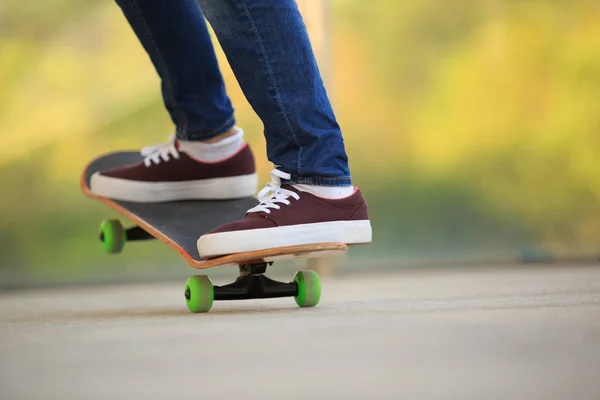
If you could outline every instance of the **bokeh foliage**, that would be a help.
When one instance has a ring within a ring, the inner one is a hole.
[[[367,194],[374,223],[374,245],[354,250],[353,256],[371,258],[512,257],[521,245],[540,245],[560,254],[600,250],[600,3],[587,0],[400,0],[357,1],[331,0],[331,79],[327,84],[344,133],[355,181]],[[107,271],[167,260],[176,263],[179,259],[163,246],[136,247],[108,265],[95,239],[97,223],[110,212],[79,194],[79,175],[88,160],[105,151],[137,148],[164,140],[173,128],[162,107],[157,76],[115,3],[77,0],[20,1],[4,0],[0,5],[0,205],[1,276],[65,276],[88,272],[100,264]],[[244,98],[220,50],[219,56],[238,118],[258,156],[261,179],[266,181],[271,164],[266,160],[261,125]]]

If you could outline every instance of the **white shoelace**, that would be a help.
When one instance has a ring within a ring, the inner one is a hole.
[[[289,206],[291,203],[288,199],[289,196],[299,201],[300,196],[295,192],[281,188],[281,179],[290,179],[291,175],[273,168],[270,174],[271,176],[271,181],[265,185],[265,187],[258,193],[257,197],[260,203],[260,204],[248,210],[248,213],[255,212],[264,212],[270,215],[271,211],[270,208],[279,209],[282,207],[276,203],[281,203]]]
[[[143,148],[140,152],[144,159],[144,163],[147,167],[154,163],[155,164],[159,164],[161,160],[165,161],[169,161],[171,156],[176,159],[180,158],[179,157],[179,153],[175,146],[176,138],[174,134],[169,136],[168,142],[149,146]]]

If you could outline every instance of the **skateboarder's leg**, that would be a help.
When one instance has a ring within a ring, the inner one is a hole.
[[[305,26],[295,0],[199,0],[202,11],[213,28],[244,94],[264,125],[269,160],[291,175],[289,182],[312,185],[346,187],[346,193],[351,193],[351,179],[341,131],[328,98]]]
[[[181,139],[210,139],[231,129],[235,125],[234,110],[227,93],[204,17],[196,0],[116,0],[126,18],[151,60],[161,80],[161,86],[164,103],[177,130],[177,136]]]
[[[199,0],[202,10],[215,32],[244,93],[264,124],[268,158],[278,167],[272,172],[272,182],[259,193],[261,204],[250,210],[244,219],[217,228],[198,239],[198,249],[201,256],[205,257],[277,247],[325,242],[366,243],[371,241],[371,230],[366,203],[359,189],[353,187],[341,132],[325,90],[302,17],[294,0]]]
[[[91,180],[91,190],[98,195],[115,199],[142,202],[155,202],[191,199],[224,199],[244,197],[254,195],[257,189],[257,180],[253,155],[243,137],[243,131],[235,126],[234,111],[226,92],[223,80],[204,17],[196,0],[116,0],[136,35],[144,47],[160,77],[164,103],[176,127],[176,137],[166,144],[148,147],[142,150],[145,160],[137,164],[95,174]]]

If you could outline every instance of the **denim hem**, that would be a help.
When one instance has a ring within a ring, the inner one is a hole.
[[[183,140],[194,141],[207,140],[213,138],[222,134],[226,132],[236,125],[236,121],[235,116],[231,116],[225,123],[214,130],[209,132],[204,132],[200,133],[196,132],[193,133],[184,131],[178,127],[176,132],[177,138]]]
[[[352,182],[351,177],[347,176],[340,177],[336,177],[302,176],[296,176],[292,175],[291,179],[287,180],[283,180],[285,184],[302,184],[319,186],[338,187],[343,187],[352,186]]]

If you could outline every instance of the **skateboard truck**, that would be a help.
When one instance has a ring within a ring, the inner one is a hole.
[[[315,271],[310,270],[298,271],[291,282],[282,282],[274,280],[265,276],[267,267],[274,262],[262,263],[239,265],[239,277],[232,283],[221,286],[213,285],[208,276],[204,275],[196,275],[189,278],[184,293],[189,310],[196,313],[209,311],[212,307],[213,301],[239,300],[293,297],[300,307],[313,307],[320,301],[321,289],[319,278]]]
[[[129,228],[123,229],[126,241],[129,242],[133,241],[152,240],[157,239],[139,226],[134,226]],[[102,230],[99,235],[100,241],[105,242],[105,234]]]
[[[257,264],[243,265],[239,266],[240,274],[238,278],[232,283],[222,286],[214,286],[214,300],[238,300],[285,297],[295,297],[298,293],[298,288],[295,282],[286,283],[271,279],[264,275],[268,266],[273,263],[261,263]],[[188,298],[189,294],[186,290],[186,301]]]

